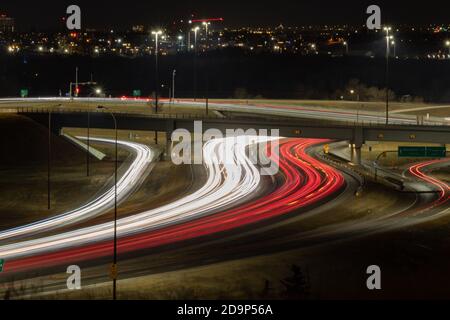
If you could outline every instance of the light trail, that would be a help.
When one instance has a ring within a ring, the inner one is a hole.
[[[23,226],[0,232],[0,240],[10,240],[16,237],[34,235],[66,226],[100,215],[109,209],[114,205],[115,189],[113,186],[108,191],[81,207],[63,214]],[[155,158],[155,153],[148,147],[144,145],[125,141],[118,141],[119,145],[131,150],[135,155],[134,160],[118,181],[117,188],[118,198],[119,202],[128,197],[128,196],[139,180],[147,169],[149,164]],[[115,140],[96,138],[90,138],[90,141],[114,144]],[[87,139],[83,137],[76,137],[79,139]]]
[[[450,187],[445,183],[424,173],[424,169],[442,163],[448,162],[450,159],[442,159],[440,160],[432,160],[414,165],[409,168],[409,172],[415,177],[424,181],[434,186],[439,191],[439,196],[437,200],[433,202],[430,206],[427,207],[428,210],[441,206],[446,203],[450,200]]]
[[[216,210],[221,210],[254,193],[260,184],[260,177],[259,170],[246,155],[246,149],[251,142],[260,143],[270,141],[275,138],[263,137],[234,137],[232,138],[218,139],[207,142],[204,147],[205,164],[208,172],[208,179],[205,185],[199,190],[190,195],[165,206],[126,218],[119,219],[117,231],[120,238],[184,222],[210,214]],[[53,236],[0,247],[0,257],[7,259],[15,258],[47,252],[51,252],[111,239],[113,232],[113,223],[111,222]],[[233,157],[226,156],[231,152]]]
[[[340,190],[345,184],[344,178],[339,172],[307,155],[306,149],[316,144],[325,142],[327,140],[292,140],[283,144],[280,151],[284,159],[279,159],[280,167],[284,176],[284,183],[279,189],[267,196],[243,206],[217,214],[162,229],[126,237],[119,240],[118,249],[120,253],[150,248],[226,231],[280,216],[298,209],[320,202]],[[82,261],[110,255],[112,251],[112,243],[109,241],[80,248],[65,250],[58,252],[18,260],[9,262],[7,270],[20,270],[25,268],[42,267],[44,263],[50,265],[72,261]],[[1,250],[0,256],[5,255]]]

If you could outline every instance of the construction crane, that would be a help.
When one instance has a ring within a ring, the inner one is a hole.
[[[195,23],[212,22],[223,22],[224,20],[224,18],[208,18],[206,19],[202,19],[190,20],[189,23]]]

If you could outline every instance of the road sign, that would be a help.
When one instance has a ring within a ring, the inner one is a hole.
[[[427,147],[416,146],[412,147],[399,147],[398,150],[398,156],[401,158],[445,158],[446,156],[446,148],[444,147]]]
[[[133,92],[133,96],[136,97],[140,97],[142,95],[141,90],[134,90]]]
[[[446,156],[446,147],[427,147],[427,156],[433,158],[445,158]]]
[[[21,89],[20,92],[20,96],[23,98],[28,97],[29,92],[28,89]]]
[[[112,264],[110,268],[110,278],[113,280],[117,279],[118,275],[118,273],[117,264]]]
[[[0,259],[0,273],[3,272],[5,262],[4,259]]]

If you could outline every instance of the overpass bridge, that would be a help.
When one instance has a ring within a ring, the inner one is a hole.
[[[209,116],[194,114],[142,114],[122,112],[114,112],[119,130],[129,130],[166,132],[169,144],[172,132],[178,129],[185,129],[194,133],[195,122],[201,121],[202,132],[212,129],[220,130],[225,136],[227,130],[247,129],[264,130],[279,130],[280,136],[295,138],[321,138],[342,141],[349,141],[355,150],[355,161],[358,165],[361,161],[361,148],[366,141],[418,142],[443,144],[450,143],[450,126],[430,125],[389,125],[373,123],[364,123],[309,119],[280,119],[265,117],[252,119],[240,116],[234,117],[220,118],[213,115]],[[46,126],[49,124],[49,116],[51,112],[51,126],[54,133],[59,133],[62,128],[87,128],[89,123],[91,128],[106,129],[114,129],[113,117],[109,111],[104,109],[96,109],[92,111],[80,110],[18,108],[17,113],[30,118]]]

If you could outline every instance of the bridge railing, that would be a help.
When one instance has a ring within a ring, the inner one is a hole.
[[[153,118],[160,119],[191,119],[195,120],[196,119],[200,120],[207,119],[220,119],[217,115],[213,114],[187,113],[144,113],[141,111],[124,110],[110,109],[78,109],[72,108],[68,109],[64,108],[53,108],[31,107],[19,107],[15,108],[10,108],[7,110],[11,113],[13,112],[21,114],[31,113],[36,114],[61,113],[59,114],[84,113],[92,113],[99,114],[114,113],[115,115],[132,116],[137,116]]]

